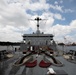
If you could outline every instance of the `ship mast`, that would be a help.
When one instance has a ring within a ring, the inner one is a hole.
[[[40,34],[39,25],[39,21],[42,20],[43,21],[44,20],[48,20],[46,19],[42,19],[38,17],[34,18],[36,19],[28,19],[31,20],[37,21],[37,29],[36,33],[39,34]]]
[[[33,19],[37,21],[37,31],[39,31],[39,21],[42,20],[41,18],[37,17],[38,18]]]

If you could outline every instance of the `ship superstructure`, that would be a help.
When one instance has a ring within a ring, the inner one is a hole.
[[[52,34],[44,34],[44,32],[40,32],[39,25],[39,21],[43,20],[42,19],[38,17],[37,18],[33,19],[37,21],[37,28],[36,32],[34,32],[31,34],[24,34],[23,37],[23,41],[21,45],[21,50],[27,50],[27,47],[34,46],[32,47],[36,48],[39,47],[37,48],[42,48],[43,46],[52,47],[53,49],[53,45],[55,49],[55,41],[53,39],[54,35]]]

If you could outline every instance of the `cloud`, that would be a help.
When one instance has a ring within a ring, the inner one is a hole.
[[[49,8],[49,4],[47,4],[45,0],[41,0],[41,1],[33,3],[31,3],[27,1],[23,4],[23,6],[27,11],[28,9],[32,11],[44,10],[48,10]]]
[[[63,25],[57,24],[53,26],[51,28],[50,27],[48,32],[47,32],[48,34],[50,30],[51,32],[52,31],[55,36],[55,40],[57,40],[61,42],[62,41],[64,41],[64,37],[66,37],[68,41],[69,43],[69,41],[74,42],[76,42],[75,39],[76,35],[75,31],[76,33],[76,20],[72,20],[69,25]],[[57,38],[63,38],[61,40]]]
[[[71,9],[70,9],[65,9],[64,12],[67,13],[71,13],[75,11]]]
[[[35,32],[37,28],[36,27],[37,23],[36,21],[32,21],[28,19],[33,19],[37,17],[38,16],[43,19],[47,19],[40,22],[40,28],[41,32],[50,33],[56,34],[55,35],[55,39],[59,41],[62,41],[63,37],[64,36],[68,36],[69,39],[69,37],[74,39],[75,39],[76,35],[75,34],[71,37],[70,32],[72,35],[76,28],[75,24],[76,26],[76,20],[72,20],[68,25],[63,25],[63,23],[61,24],[55,24],[54,26],[55,20],[60,20],[58,21],[65,20],[67,19],[61,14],[60,15],[61,11],[63,14],[64,10],[66,12],[71,12],[71,10],[70,9],[66,10],[67,9],[63,10],[63,7],[65,6],[61,6],[57,4],[59,3],[55,2],[55,5],[50,4],[45,1],[47,0],[0,0],[0,35],[1,33],[0,37],[0,41],[20,41],[22,40],[22,36],[21,36],[22,34],[27,32],[32,33],[33,31]],[[59,13],[57,12],[53,13],[50,9],[50,8],[56,11],[60,11]],[[38,15],[38,13],[33,11],[38,11],[42,12],[41,15]],[[28,10],[29,10],[33,12],[34,13],[33,15],[29,12],[28,14],[27,11]]]
[[[13,4],[9,4],[11,5],[7,5],[5,9],[4,7],[3,9],[0,13],[0,14],[2,18],[0,18],[0,23],[3,25],[12,25],[16,26],[14,25],[20,26],[24,25],[22,26],[26,25],[27,27],[28,24],[27,19],[31,17],[31,15],[27,14],[24,8],[23,10],[19,5]]]
[[[63,0],[58,0],[60,1],[55,1],[54,4],[58,5],[59,3],[62,4],[63,2]]]
[[[61,5],[63,2],[63,0],[60,0]]]
[[[12,26],[8,26],[4,27],[0,26],[0,30],[1,36],[0,37],[0,41],[15,41],[13,42],[21,41],[22,40],[21,33],[14,32],[13,29],[17,29],[16,28]],[[19,38],[18,39],[18,37],[19,37]]]
[[[70,22],[71,29],[76,29],[76,20],[72,20],[71,24]]]
[[[57,10],[61,12],[63,12],[62,7],[63,9],[63,6],[55,5],[55,6],[51,4],[50,7],[51,8],[55,10]]]
[[[57,13],[55,15],[54,13],[54,18],[57,19],[61,20],[65,20],[65,18],[61,17],[63,16]]]
[[[54,4],[58,5],[58,3],[59,2],[55,1]]]

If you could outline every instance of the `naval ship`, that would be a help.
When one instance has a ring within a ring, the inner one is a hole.
[[[75,63],[76,61],[75,56],[69,53],[66,54],[65,52],[61,51],[60,52],[57,48],[57,45],[54,40],[53,37],[55,36],[52,34],[45,34],[44,32],[40,32],[39,25],[39,21],[44,20],[42,19],[38,17],[33,20],[37,21],[37,28],[36,32],[34,32],[31,34],[24,34],[23,36],[23,40],[20,46],[20,50],[14,53],[14,55],[12,57],[5,60],[0,61],[0,75],[76,75],[76,63]]]
[[[31,49],[32,47],[33,51],[37,51],[35,52],[39,51],[39,49],[45,48],[43,50],[46,48],[51,49],[52,52],[52,48],[54,50],[56,50],[56,44],[53,38],[55,36],[52,34],[44,34],[44,32],[40,32],[39,25],[39,21],[43,20],[45,20],[38,17],[37,18],[33,19],[37,21],[37,28],[36,32],[34,32],[31,34],[24,34],[23,37],[23,42],[22,40],[23,43],[21,45],[21,52],[22,50],[26,50],[26,51]]]

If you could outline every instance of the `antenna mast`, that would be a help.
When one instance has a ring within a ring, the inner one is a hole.
[[[37,31],[39,31],[39,21],[42,20],[41,18],[37,17],[38,18],[33,19],[37,21]]]
[[[37,21],[37,32],[35,33],[39,34],[40,33],[39,26],[39,21],[42,20],[43,21],[44,20],[48,20],[46,19],[42,19],[38,17],[34,18],[36,19],[28,19],[30,20]]]

